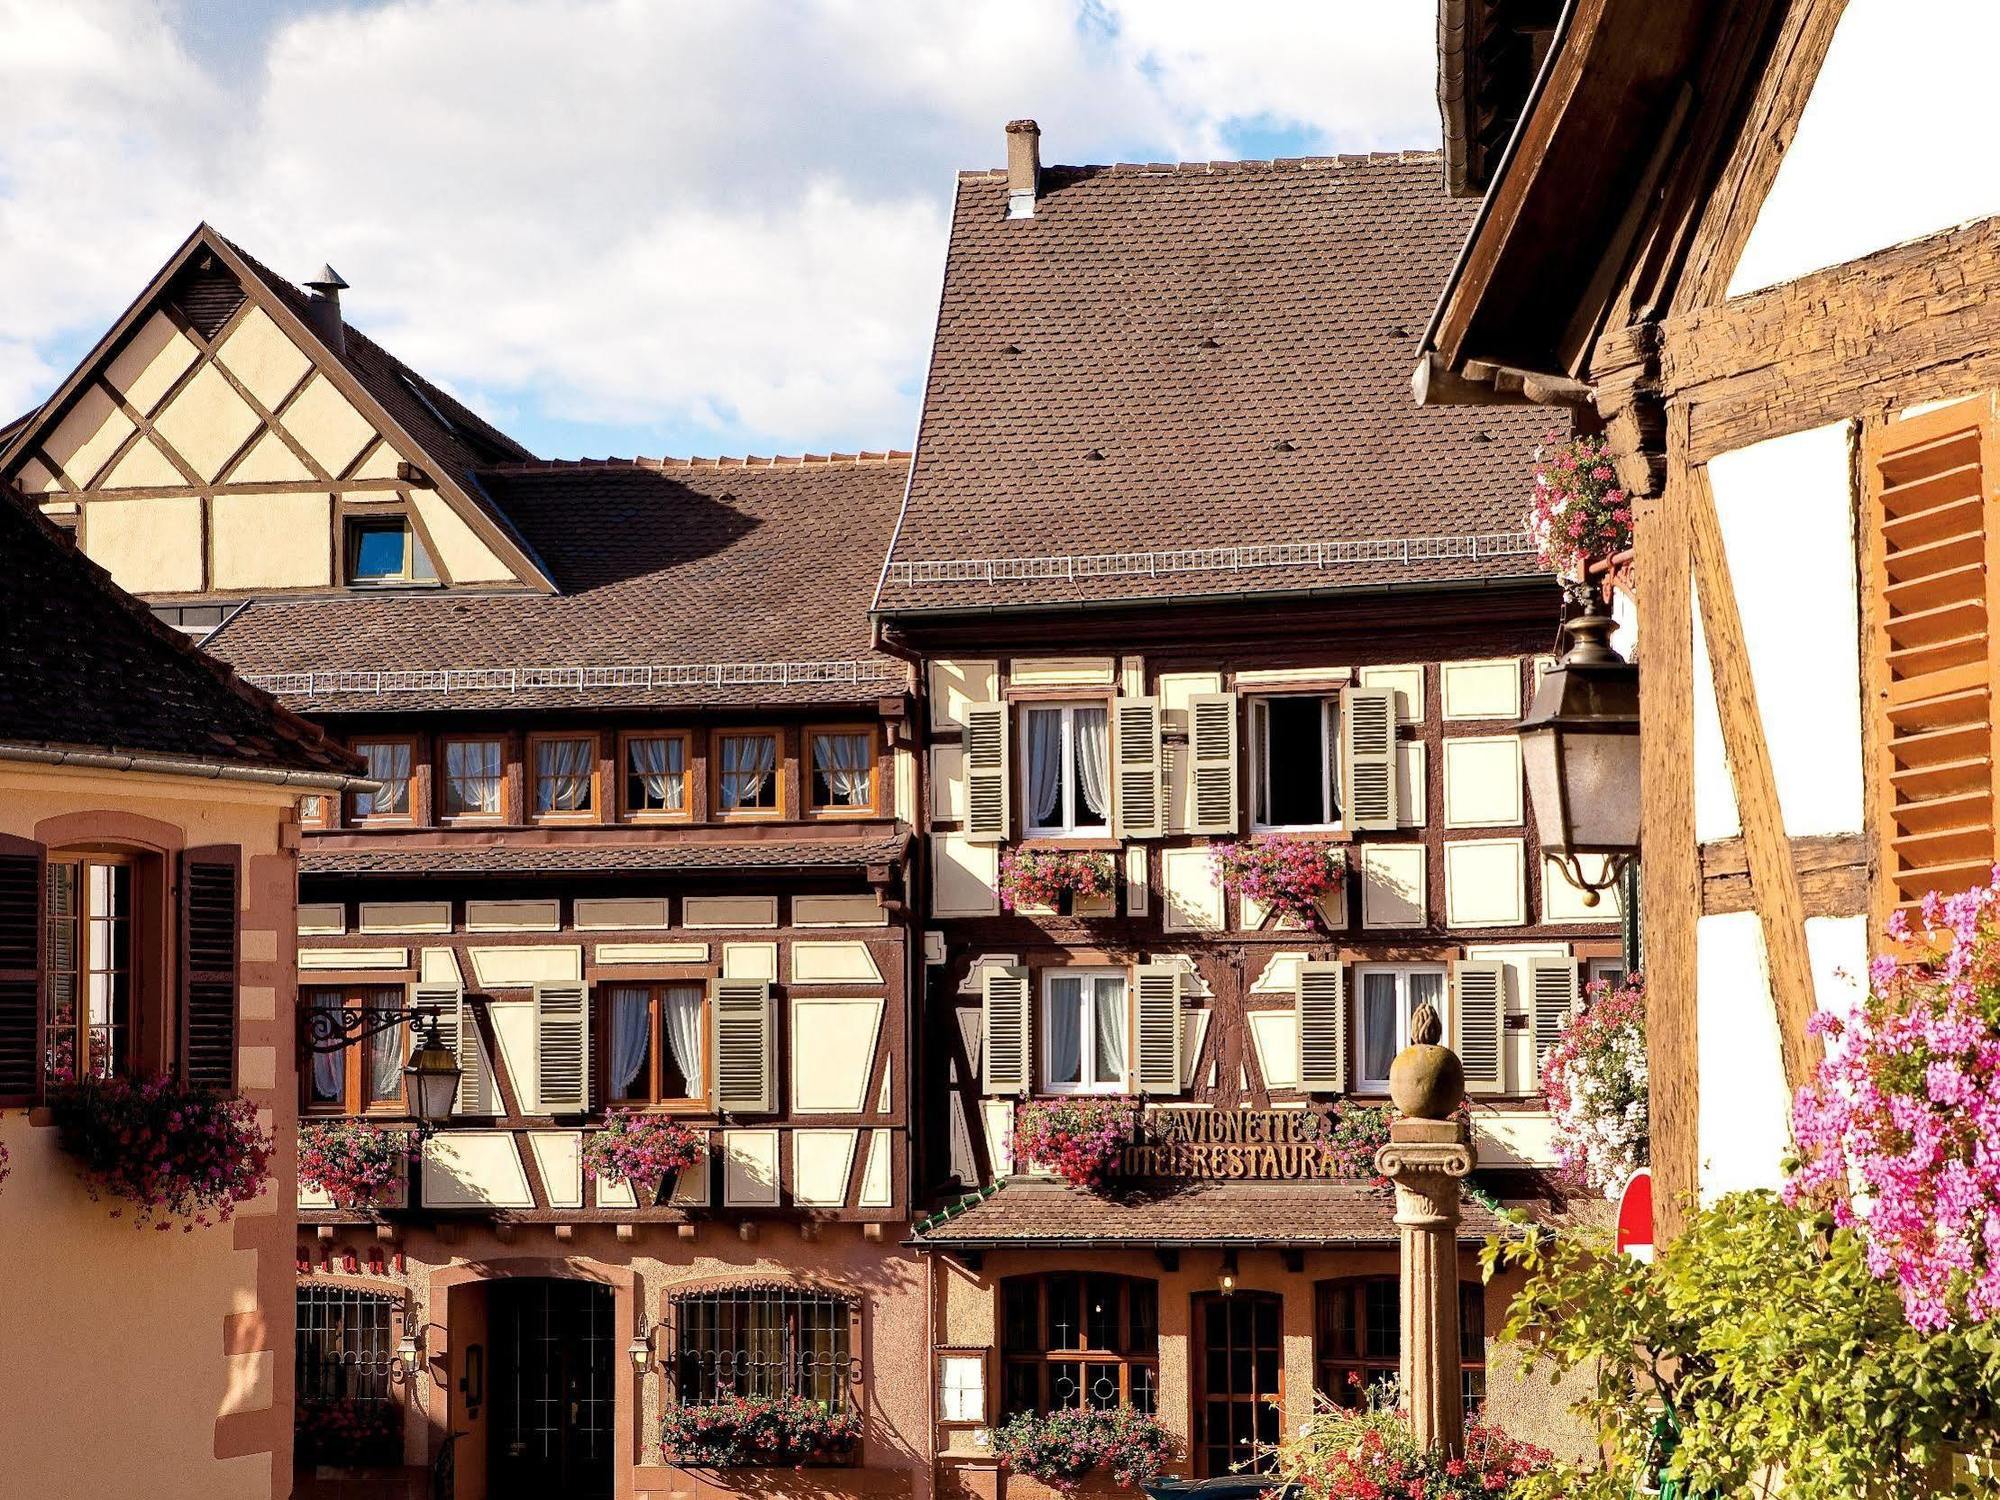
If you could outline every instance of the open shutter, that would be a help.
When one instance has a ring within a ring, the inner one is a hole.
[[[1236,694],[1194,694],[1188,700],[1189,734],[1189,772],[1194,804],[1190,832],[1208,834],[1234,834],[1238,828],[1238,699]]]
[[[1010,835],[1009,804],[1009,711],[1005,703],[977,703],[965,705],[965,740],[964,757],[967,805],[966,837],[975,842],[1002,842]]]
[[[590,996],[587,987],[579,983],[541,984],[533,987],[537,1044],[537,1110],[546,1114],[581,1112],[589,1108],[590,1058]]]
[[[1394,689],[1349,687],[1340,692],[1341,742],[1346,805],[1344,810],[1346,826],[1358,830],[1393,830],[1397,827],[1396,704]]]
[[[216,846],[188,850],[180,858],[180,903],[183,965],[180,1048],[181,1074],[188,1085],[231,1093],[236,1083],[239,898],[241,851],[237,846]]]
[[[771,989],[767,981],[720,978],[710,982],[714,1052],[712,1073],[717,1111],[732,1114],[768,1114],[776,1111],[776,1099]]]
[[[1121,838],[1156,838],[1164,832],[1163,803],[1161,787],[1161,713],[1158,699],[1149,697],[1116,698],[1113,705],[1114,807],[1114,834]]]
[[[34,1102],[40,1080],[40,1040],[43,922],[42,897],[46,879],[44,847],[26,840],[0,836],[0,1105],[25,1105]]]
[[[454,1103],[454,1113],[470,1115],[498,1114],[491,1074],[472,1007],[467,1002],[461,986],[456,984],[420,983],[413,987],[412,1008],[419,1009],[436,1008],[439,1039],[452,1051],[460,1066],[460,1080]],[[423,1022],[417,1022],[417,1034],[421,1038]]]
[[[1468,1095],[1492,1095],[1506,1092],[1504,1039],[1506,966],[1502,962],[1465,960],[1455,964],[1451,1016],[1452,1045],[1463,1065]]]
[[[1340,962],[1301,961],[1296,972],[1295,1006],[1298,1038],[1300,1088],[1313,1093],[1345,1093],[1347,1086],[1347,1014],[1344,967]]]
[[[1138,1092],[1145,1095],[1179,1095],[1183,1086],[1182,982],[1186,971],[1177,965],[1149,964],[1134,968],[1135,1078]]]
[[[997,1095],[1024,1094],[1030,1090],[1032,1078],[1030,1043],[1030,977],[1027,968],[988,966],[982,970],[982,1092]]]
[[[1577,966],[1571,958],[1532,958],[1527,966],[1537,1072],[1538,1077],[1549,1053],[1578,1007],[1579,988]]]

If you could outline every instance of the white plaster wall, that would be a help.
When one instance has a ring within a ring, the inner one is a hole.
[[[1808,918],[1805,924],[1809,959],[1817,1007],[1843,1017],[1854,1013],[1866,991],[1868,970],[1868,917],[1858,916]]]
[[[1781,1163],[1789,1143],[1789,1097],[1784,1078],[1778,1032],[1759,917],[1753,911],[1702,917],[1697,925],[1699,1193],[1705,1205],[1732,1191],[1778,1187],[1782,1181]]]
[[[2000,53],[2000,9],[1989,0],[1850,0],[1785,158],[1729,284],[1729,295],[1755,290],[2000,211],[2000,178],[1991,156],[1993,58]]]

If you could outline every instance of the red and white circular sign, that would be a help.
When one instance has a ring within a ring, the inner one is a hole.
[[[1619,1197],[1615,1241],[1617,1250],[1649,1264],[1654,1257],[1653,1206],[1652,1178],[1649,1168],[1639,1168],[1626,1183]]]

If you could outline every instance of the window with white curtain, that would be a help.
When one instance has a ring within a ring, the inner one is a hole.
[[[590,737],[539,738],[534,744],[535,778],[534,808],[537,816],[586,816],[595,810],[596,740]]]
[[[1061,969],[1044,974],[1042,1011],[1043,1075],[1045,1090],[1052,1093],[1124,1093],[1127,1079],[1127,984],[1123,970]]]
[[[873,738],[868,732],[847,730],[813,730],[808,735],[811,759],[811,805],[816,808],[867,811],[873,806]]]
[[[355,818],[408,818],[411,814],[411,784],[413,745],[409,740],[395,741],[357,741],[352,747],[365,763],[364,779],[377,784],[375,790],[354,792],[353,807]]]
[[[1429,1002],[1448,1031],[1446,972],[1442,965],[1362,966],[1357,970],[1357,1056],[1360,1088],[1385,1091],[1391,1062],[1410,1042],[1410,1021],[1419,1005]]]
[[[770,733],[724,733],[716,741],[716,798],[718,814],[780,811],[777,735]]]
[[[688,739],[684,734],[634,735],[624,740],[625,780],[625,812],[628,816],[658,818],[677,817],[686,813],[686,782]]]
[[[608,985],[602,993],[608,1002],[605,1047],[607,1091],[613,1102],[636,1105],[700,1102],[706,1097],[705,1059],[707,1050],[706,988],[700,983]]]
[[[1110,822],[1108,715],[1105,704],[1033,704],[1022,709],[1025,827],[1030,834],[1108,834]]]
[[[1338,697],[1285,695],[1252,699],[1249,704],[1254,822],[1260,828],[1334,826],[1340,817],[1336,787]]]
[[[455,739],[444,742],[444,783],[442,788],[441,809],[444,815],[461,817],[498,816],[500,812],[503,778],[503,747],[500,739]]]

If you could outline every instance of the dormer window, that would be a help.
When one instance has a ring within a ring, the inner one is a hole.
[[[349,584],[362,586],[436,582],[436,571],[406,517],[388,516],[349,520],[346,536],[346,579]]]

